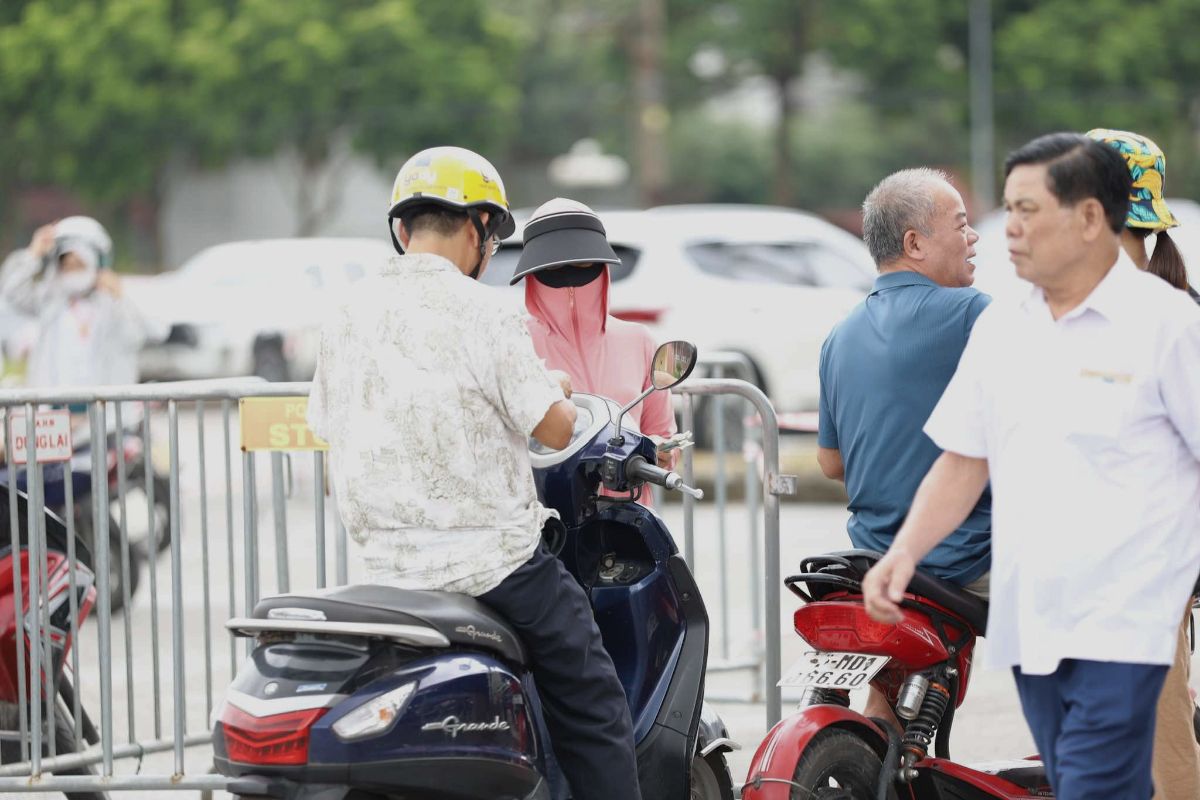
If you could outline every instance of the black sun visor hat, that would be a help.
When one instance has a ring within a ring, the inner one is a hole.
[[[620,260],[608,242],[603,224],[595,213],[583,204],[561,198],[557,198],[542,205],[525,226],[523,235],[524,245],[510,286],[533,273],[574,264],[619,264]]]

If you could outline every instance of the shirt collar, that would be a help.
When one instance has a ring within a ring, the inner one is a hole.
[[[940,286],[935,281],[917,272],[910,270],[898,270],[878,275],[875,281],[872,294],[887,289],[905,286],[921,285],[935,287]]]
[[[1113,265],[1092,291],[1078,306],[1062,316],[1058,321],[1064,321],[1078,318],[1090,310],[1099,314],[1111,322],[1120,316],[1127,307],[1126,299],[1127,295],[1125,288],[1130,278],[1136,276],[1138,270],[1122,248]],[[1023,302],[1023,306],[1028,312],[1037,309],[1050,313],[1043,290],[1035,285]]]
[[[1123,313],[1127,307],[1129,294],[1126,290],[1129,280],[1137,275],[1138,270],[1122,248],[1114,265],[1079,307],[1090,308],[1112,321]]]
[[[419,253],[415,254],[397,255],[391,257],[381,269],[381,275],[404,275],[447,272],[461,273],[455,265],[447,259],[439,255],[428,253]]]

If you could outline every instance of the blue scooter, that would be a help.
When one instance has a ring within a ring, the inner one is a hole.
[[[522,643],[505,621],[471,596],[360,585],[263,599],[249,617],[230,620],[226,626],[238,635],[257,637],[256,645],[214,714],[213,746],[217,772],[235,778],[228,789],[241,797],[328,800],[400,798],[407,800],[551,800],[547,746],[527,685],[529,667]],[[589,590],[595,617],[623,684],[634,724],[639,780],[644,800],[732,800],[734,791],[723,753],[737,748],[720,719],[702,705],[710,624],[697,586],[661,518],[634,501],[647,483],[700,496],[674,473],[657,468],[655,443],[621,424],[623,414],[655,389],[667,389],[686,378],[697,360],[693,344],[669,341],[655,354],[651,388],[624,409],[598,396],[574,394],[578,416],[571,442],[558,452],[534,443],[530,455],[540,498],[560,513],[562,524],[552,545],[571,573]],[[623,497],[600,497],[600,485]]]

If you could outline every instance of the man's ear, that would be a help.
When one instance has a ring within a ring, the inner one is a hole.
[[[398,241],[399,241],[403,250],[407,251],[411,240],[411,233],[401,219],[397,219],[394,226]]]
[[[469,216],[464,223],[465,228],[468,232],[468,236],[471,243],[472,248],[478,249],[483,243],[480,237],[479,232],[472,219]],[[479,212],[478,217],[480,222],[486,232],[489,217],[488,212]]]
[[[920,235],[915,229],[910,229],[905,232],[902,240],[902,244],[904,255],[915,260],[923,260],[925,256],[925,252],[921,246]]]
[[[1084,240],[1090,242],[1107,233],[1111,233],[1104,207],[1097,198],[1086,198],[1077,204],[1076,213],[1080,222]]]

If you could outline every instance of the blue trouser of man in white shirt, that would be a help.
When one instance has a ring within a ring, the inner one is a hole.
[[[1144,766],[1150,762],[1154,742],[1155,710],[1167,671],[1167,666],[1064,659],[1050,675],[1026,675],[1016,666],[1013,670],[1023,710],[1048,773],[1056,776],[1055,794],[1066,797],[1115,798],[1149,797],[1152,791],[1151,776]]]
[[[565,773],[571,777],[574,800],[612,800],[639,797],[637,766],[634,752],[632,724],[625,695],[609,653],[605,650],[588,598],[581,586],[566,570],[561,561],[539,544],[532,557],[493,589],[476,598],[505,618],[517,631],[530,653],[531,667],[556,755]]]

